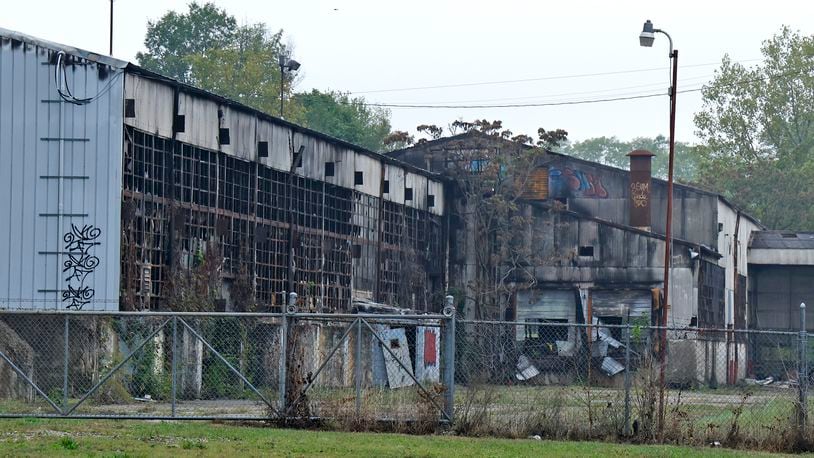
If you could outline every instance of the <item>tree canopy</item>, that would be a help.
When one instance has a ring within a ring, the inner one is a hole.
[[[783,229],[814,230],[814,123],[814,38],[784,28],[762,45],[763,63],[747,68],[725,56],[714,80],[703,88],[703,108],[694,118],[702,142],[699,167],[699,179],[701,183],[722,193],[757,217],[770,228]]]
[[[294,96],[294,102],[302,107],[303,111],[301,121],[308,127],[327,134],[364,147],[374,151],[380,151],[383,146],[383,141],[389,134],[391,129],[390,120],[390,111],[366,105],[364,99],[359,97],[355,98],[346,93],[335,91],[328,91],[324,92],[314,89],[312,91],[299,93]]]
[[[623,141],[614,136],[608,137],[597,137],[566,144],[560,149],[563,153],[583,159],[625,169],[629,168],[629,159],[626,155],[635,149],[645,149],[655,154],[653,161],[653,175],[666,180],[668,173],[669,141],[666,137],[660,135],[655,137],[637,137],[629,141]],[[675,145],[674,178],[678,181],[690,183],[696,180],[698,160],[696,148],[678,140]]]

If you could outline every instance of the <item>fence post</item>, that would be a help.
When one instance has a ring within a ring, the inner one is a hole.
[[[456,342],[454,297],[450,295],[445,297],[446,301],[446,305],[443,310],[443,314],[447,317],[447,326],[445,326],[444,347],[444,355],[445,361],[444,368],[443,381],[445,388],[445,409],[450,422],[454,421],[454,402],[455,380],[455,356]]]
[[[357,331],[355,353],[355,358],[354,362],[355,366],[355,393],[356,397],[355,401],[356,415],[358,420],[361,413],[361,404],[362,374],[363,376],[362,367],[362,319],[360,318],[357,322]]]
[[[69,363],[69,314],[64,314],[64,350],[63,392],[62,407],[64,412],[66,412],[68,408],[68,385]]]
[[[624,427],[623,432],[624,436],[630,436],[630,400],[631,382],[630,371],[631,367],[630,356],[630,335],[631,331],[630,326],[630,310],[628,306],[625,322],[624,336],[625,344],[625,364],[624,387],[625,391],[624,410]]]
[[[177,391],[177,362],[178,356],[177,333],[177,316],[173,316],[172,331],[172,349],[171,372],[171,416],[176,417]]]
[[[279,411],[283,414],[286,410],[287,404],[287,362],[288,340],[288,314],[296,312],[297,293],[291,291],[288,295],[288,304],[282,307],[280,345],[280,352],[278,376],[279,377],[278,384]],[[284,291],[283,298],[287,297]]]
[[[807,412],[807,390],[808,380],[807,357],[807,341],[806,320],[805,313],[806,307],[805,303],[800,303],[800,327],[799,336],[798,383],[799,396],[798,419],[798,425],[800,438],[804,440],[806,436]]]

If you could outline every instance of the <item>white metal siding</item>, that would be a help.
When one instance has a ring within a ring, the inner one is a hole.
[[[436,215],[444,215],[444,188],[443,183],[435,181],[430,180],[428,183],[428,193],[434,196],[434,207],[428,207],[428,211]]]
[[[378,197],[380,193],[381,169],[382,165],[381,162],[369,156],[363,154],[351,152],[348,156],[353,158],[353,165],[350,171],[351,184],[355,190],[370,195]],[[353,180],[355,172],[362,172],[363,185],[355,185]]]
[[[125,74],[124,98],[134,99],[135,117],[125,118],[126,124],[150,133],[167,138],[172,137],[173,117],[173,92],[172,88],[164,84],[132,74]]]
[[[189,94],[183,93],[179,95],[179,102],[178,115],[185,115],[185,127],[184,132],[177,133],[177,139],[182,142],[189,143],[196,146],[216,151],[219,150],[218,137],[218,105],[213,101]]]
[[[397,204],[404,204],[405,174],[404,169],[385,164],[385,180],[388,180],[389,184],[389,192],[383,195],[383,199]]]
[[[230,140],[229,144],[220,144],[220,150],[227,154],[235,156],[245,160],[254,160],[256,157],[256,138],[255,123],[256,117],[230,108],[222,105],[219,108],[222,114],[221,127],[229,129],[229,134]]]
[[[99,245],[90,246],[87,253],[99,259],[81,284],[94,291],[91,300],[82,310],[110,310],[118,308],[120,257],[120,233],[123,84],[122,70],[83,61],[66,67],[68,85],[76,98],[95,97],[91,103],[80,106],[61,102],[55,88],[53,59],[55,51],[3,38],[0,42],[0,216],[0,308],[54,309],[66,307],[71,301],[63,301],[62,292],[70,285],[79,288],[80,284],[66,279],[72,270],[64,271],[62,263],[68,260],[65,236],[71,233],[72,223],[80,230],[87,225],[100,229]],[[60,150],[63,156],[62,176],[84,177],[63,180],[63,194],[60,200],[59,179],[47,178],[60,175]],[[72,215],[59,217],[55,214]]]
[[[416,174],[410,172],[406,172],[405,183],[405,187],[411,187],[413,190],[413,199],[404,201],[406,205],[417,209],[426,209],[427,183],[427,178],[424,176]]]

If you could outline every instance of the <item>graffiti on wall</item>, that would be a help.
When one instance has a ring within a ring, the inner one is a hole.
[[[632,182],[630,185],[631,198],[635,207],[639,208],[643,208],[647,207],[650,190],[650,183],[646,182]]]
[[[566,194],[577,197],[606,199],[609,195],[602,182],[600,176],[569,167],[561,169],[552,166],[549,172],[550,179],[552,180],[552,189],[555,195],[561,195]]]
[[[68,302],[65,308],[81,310],[84,305],[91,302],[95,293],[94,289],[85,284],[85,280],[98,266],[100,262],[99,258],[92,253],[93,249],[102,243],[98,240],[102,230],[92,225],[84,225],[80,228],[72,223],[70,232],[65,233],[63,240],[65,244],[65,254],[68,258],[63,261],[63,273],[68,274],[64,281],[68,284],[62,294],[62,302]]]

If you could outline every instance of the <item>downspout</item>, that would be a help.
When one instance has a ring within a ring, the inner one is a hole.
[[[68,103],[64,100],[60,100],[59,105],[59,129],[58,174],[58,194],[57,198],[58,202],[57,221],[57,246],[56,250],[58,260],[57,265],[56,286],[55,290],[56,296],[56,304],[60,304],[62,291],[61,284],[62,266],[64,261],[63,252],[63,248],[61,244],[64,207],[64,147],[65,139],[64,130],[65,104]],[[59,74],[59,68],[63,59],[64,53],[60,52],[57,57],[55,73]],[[63,79],[58,77],[58,92],[62,94],[63,84]]]

